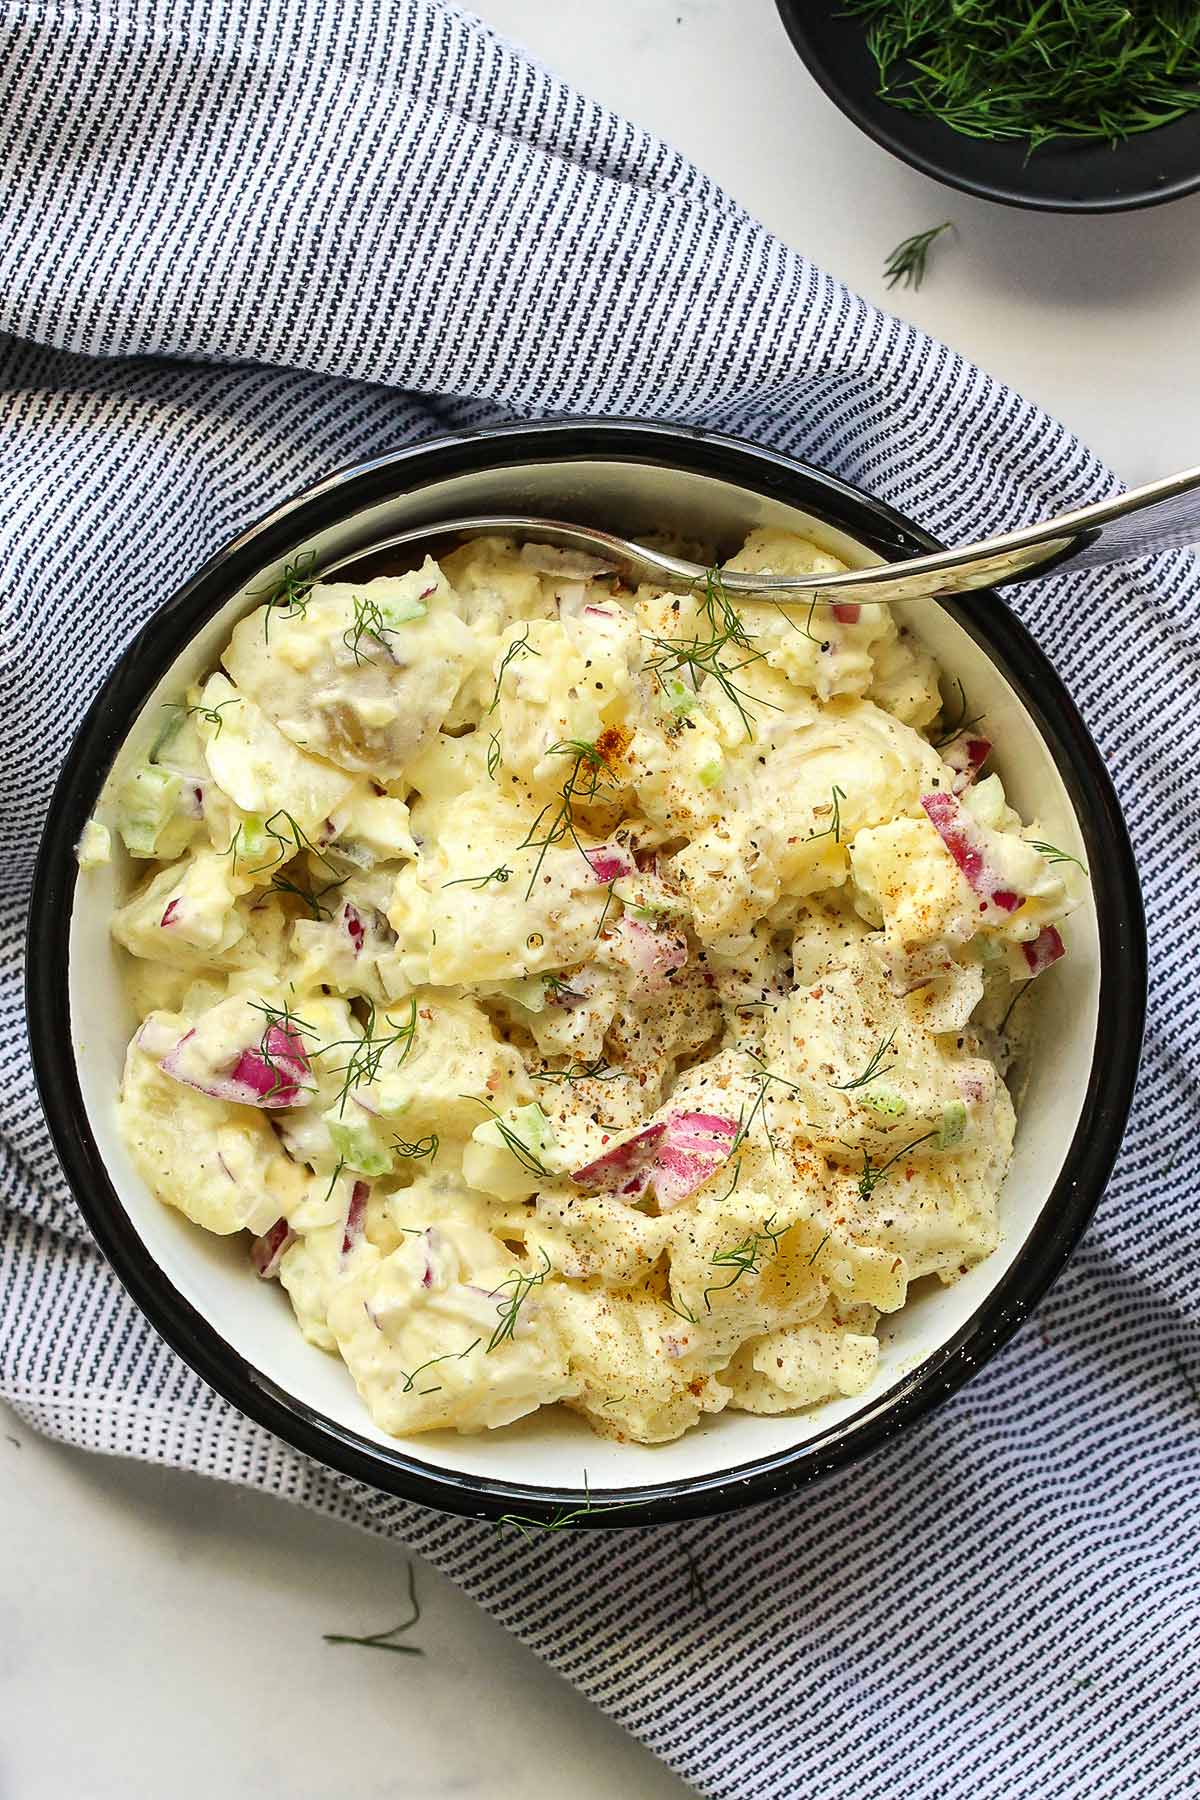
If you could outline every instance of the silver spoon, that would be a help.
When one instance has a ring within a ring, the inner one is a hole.
[[[781,601],[829,596],[881,603],[949,595],[1023,580],[1068,567],[1094,567],[1200,541],[1200,468],[1195,468],[1049,520],[960,548],[928,553],[895,563],[841,573],[804,576],[722,571],[722,585],[729,592]],[[321,571],[322,579],[383,549],[446,537],[460,540],[495,534],[586,552],[624,576],[686,591],[705,579],[707,571],[700,565],[636,543],[600,529],[554,520],[512,514],[445,520],[412,528],[338,559]]]

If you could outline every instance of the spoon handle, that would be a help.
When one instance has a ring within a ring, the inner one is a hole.
[[[841,573],[800,576],[722,570],[725,591],[778,604],[810,604],[815,597],[845,597],[848,601],[881,604],[949,595],[1026,580],[1067,567],[1094,567],[1200,541],[1200,468],[1195,468],[1024,528],[969,545]],[[322,568],[323,579],[382,550],[417,543],[432,548],[440,538],[459,542],[483,535],[503,535],[585,553],[626,576],[686,591],[705,581],[706,568],[590,526],[517,515],[494,515],[429,522],[366,545]]]

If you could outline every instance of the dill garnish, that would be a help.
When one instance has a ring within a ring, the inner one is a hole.
[[[954,684],[958,691],[958,712],[953,721],[943,718],[943,728],[942,735],[932,741],[932,747],[939,750],[946,747],[965,731],[980,722],[983,714],[967,717],[967,704],[965,690],[961,679],[955,678]]]
[[[763,653],[751,650],[752,639],[726,592],[717,569],[707,570],[705,594],[698,607],[708,633],[705,637],[699,629],[689,639],[649,638],[650,645],[660,653],[643,664],[669,698],[668,681],[686,672],[696,687],[704,676],[714,681],[737,711],[748,739],[755,736],[750,706],[761,705],[777,711],[781,708],[734,683],[733,676],[751,663],[762,660]],[[722,660],[721,653],[729,643],[749,653],[731,666]]]
[[[490,779],[495,780],[501,759],[501,741],[499,735],[494,732],[490,734],[486,763],[487,772]]]
[[[347,1062],[333,1067],[329,1072],[343,1077],[336,1101],[339,1116],[343,1115],[347,1098],[355,1087],[373,1082],[376,1077],[384,1054],[400,1046],[395,1065],[398,1069],[412,1049],[416,1028],[417,1006],[415,996],[410,998],[408,1018],[399,1023],[388,1013],[383,1014],[387,1024],[395,1028],[387,1035],[375,1036],[376,1008],[370,999],[365,1000],[367,1018],[361,1038],[336,1040],[309,1052],[310,1060],[322,1058],[338,1049],[350,1049],[351,1053]]]
[[[185,706],[181,703],[164,703],[162,710],[178,713],[181,719],[195,716],[203,719],[214,727],[214,738],[219,737],[224,723],[222,715],[225,708],[241,703],[241,696],[236,696],[210,707],[199,704]]]
[[[877,1077],[891,1072],[895,1064],[888,1065],[886,1069],[882,1067],[884,1057],[895,1047],[895,1034],[894,1029],[875,1049],[861,1074],[851,1080],[841,1083],[828,1083],[829,1086],[839,1091],[848,1092],[867,1085]]]
[[[779,1242],[789,1228],[771,1229],[776,1214],[772,1213],[764,1222],[761,1232],[748,1234],[742,1242],[726,1250],[719,1252],[711,1259],[714,1268],[732,1268],[733,1272],[727,1282],[706,1286],[703,1296],[706,1311],[711,1312],[710,1293],[724,1291],[738,1282],[744,1274],[759,1274],[761,1269],[760,1259],[777,1253]]]
[[[1028,991],[1032,984],[1032,980],[1026,980],[1020,987],[1017,993],[1010,1002],[996,1029],[998,1035],[1004,1032],[1015,1007]]]
[[[315,857],[336,877],[337,869],[324,852],[314,845],[292,815],[284,809],[278,809],[264,821],[264,833],[273,840],[277,847],[277,854],[269,860],[248,872],[255,874],[289,861],[295,856],[306,851]],[[277,822],[283,820],[287,829],[280,829]]]
[[[512,1338],[521,1308],[534,1288],[542,1284],[552,1268],[552,1262],[543,1248],[540,1253],[544,1266],[540,1271],[529,1274],[516,1269],[491,1292],[491,1297],[498,1298],[497,1310],[499,1321],[487,1345],[485,1354],[494,1350],[502,1343]],[[502,1293],[507,1288],[511,1288],[511,1293]]]
[[[477,889],[484,889],[492,880],[502,885],[511,878],[512,870],[504,863],[482,875],[461,877],[442,883],[443,888],[458,885],[468,885]]]
[[[542,1081],[561,1081],[568,1084],[588,1080],[610,1080],[620,1076],[621,1071],[609,1066],[601,1055],[592,1062],[577,1061],[560,1070],[545,1069],[537,1072],[535,1079]]]
[[[527,624],[524,634],[508,646],[501,660],[497,673],[493,697],[484,716],[490,715],[499,703],[503,678],[511,663],[524,654],[537,656],[541,654],[529,641],[529,628]]]
[[[391,1147],[397,1151],[401,1157],[407,1160],[418,1160],[427,1157],[432,1161],[436,1158],[440,1145],[438,1133],[431,1133],[411,1143],[401,1138],[393,1138]]]
[[[587,1473],[584,1469],[583,1480],[585,1499],[584,1505],[573,1508],[560,1508],[547,1520],[516,1514],[504,1514],[496,1522],[496,1529],[501,1532],[506,1526],[515,1529],[523,1539],[530,1539],[534,1531],[548,1533],[570,1528],[581,1519],[596,1514],[620,1510],[631,1502],[620,1502],[598,1507],[591,1499]]]
[[[276,610],[305,617],[309,598],[316,579],[316,550],[301,552],[292,562],[286,564],[282,575],[273,588],[253,591],[250,598],[265,599],[265,609],[263,622],[264,642],[269,642],[269,630],[272,613]]]
[[[524,899],[529,900],[549,849],[570,837],[586,860],[586,852],[575,829],[573,806],[577,800],[587,805],[596,799],[600,781],[613,779],[608,764],[596,744],[580,740],[565,740],[550,747],[546,754],[572,757],[571,767],[563,783],[557,803],[549,803],[541,809],[517,850],[536,849],[537,853]]]
[[[1049,864],[1072,863],[1081,869],[1086,877],[1087,869],[1078,858],[1046,842],[1034,840],[1026,840],[1035,851],[1042,855]]]
[[[483,1106],[490,1116],[503,1142],[517,1159],[529,1172],[548,1177],[551,1173],[535,1154],[507,1124],[499,1112],[488,1102],[477,1096],[460,1093],[459,1097]]]
[[[815,831],[810,833],[806,841],[815,841],[826,836],[832,835],[835,842],[841,844],[841,834],[840,802],[846,799],[846,793],[835,784],[831,789],[831,794],[833,818],[831,824],[822,831]]]
[[[294,881],[280,874],[272,876],[272,887],[278,891],[290,894],[300,899],[309,909],[314,919],[333,919],[332,910],[323,904],[326,895],[344,885],[349,879],[348,875],[330,881],[318,889]]]
[[[410,1373],[400,1370],[404,1378],[401,1392],[406,1393],[413,1391],[417,1377],[427,1369],[449,1360],[458,1360],[463,1358],[476,1348],[483,1339],[478,1337],[462,1351],[443,1354],[427,1360]],[[440,1387],[436,1385],[417,1392],[422,1397],[440,1391]]]
[[[881,1179],[893,1166],[921,1144],[937,1136],[937,1131],[930,1131],[901,1148],[880,1165],[874,1165],[868,1151],[863,1150],[863,1168],[858,1179],[857,1188],[859,1198],[864,1201],[868,1200]]]
[[[878,97],[901,110],[937,119],[956,132],[974,138],[1024,140],[1030,153],[1056,139],[1113,143],[1175,120],[1200,106],[1200,10],[1188,0],[1010,0],[1001,8],[979,0],[843,0],[845,11],[866,21],[866,41],[879,73]]]
[[[408,1631],[420,1621],[421,1610],[416,1591],[414,1564],[410,1561],[407,1566],[408,1576],[408,1596],[410,1616],[397,1625],[385,1631],[364,1636],[355,1636],[347,1634],[322,1634],[325,1642],[333,1644],[347,1644],[417,1656],[424,1655],[423,1650],[417,1646],[398,1644],[392,1640]]]
[[[821,1239],[813,1253],[807,1260],[807,1266],[812,1266],[828,1241],[831,1234],[827,1231]]]
[[[380,645],[385,651],[389,650],[387,639],[391,632],[383,612],[375,602],[364,596],[353,596],[354,622],[343,634],[343,642],[348,650],[353,654],[356,665],[374,659],[361,652],[361,642],[364,637],[368,637]]]
[[[947,221],[904,240],[893,249],[885,265],[884,272],[888,288],[892,288],[902,281],[905,287],[920,288],[925,277],[929,250],[938,237],[954,228],[951,222]]]

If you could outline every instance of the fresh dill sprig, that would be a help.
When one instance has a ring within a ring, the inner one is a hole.
[[[677,1306],[667,1295],[662,1296],[663,1304],[674,1314],[693,1326],[699,1326],[699,1318],[686,1306]]]
[[[552,1268],[551,1259],[542,1248],[540,1252],[544,1267],[539,1271],[530,1274],[516,1269],[492,1291],[490,1297],[497,1298],[498,1323],[487,1345],[485,1354],[494,1350],[502,1343],[512,1338],[520,1311],[533,1289],[542,1284]],[[504,1289],[512,1289],[505,1295]]]
[[[250,598],[266,600],[263,623],[265,643],[269,641],[269,628],[273,612],[280,611],[305,617],[309,598],[316,579],[316,550],[309,550],[300,553],[293,561],[287,563],[279,580],[273,587],[252,592]]]
[[[538,656],[540,652],[529,642],[529,628],[527,624],[524,634],[508,646],[501,660],[497,673],[493,697],[484,716],[490,715],[496,708],[499,703],[503,679],[510,665],[523,654]]]
[[[420,1620],[421,1610],[416,1591],[414,1564],[410,1561],[407,1566],[408,1576],[408,1596],[410,1616],[388,1630],[364,1636],[357,1636],[346,1634],[322,1634],[325,1642],[333,1644],[347,1644],[422,1657],[424,1651],[417,1646],[395,1643],[394,1639],[412,1629]]]
[[[343,1077],[336,1101],[339,1116],[343,1114],[347,1099],[355,1087],[373,1082],[377,1075],[384,1055],[390,1050],[398,1050],[395,1065],[398,1069],[412,1050],[416,1030],[417,1004],[414,996],[409,999],[409,1016],[400,1023],[385,1011],[383,1017],[394,1029],[386,1035],[375,1036],[377,1013],[373,1000],[364,1000],[367,1016],[362,1037],[334,1041],[310,1051],[310,1059],[323,1058],[336,1050],[349,1049],[350,1055],[346,1063],[332,1067],[329,1072]]]
[[[1071,863],[1080,868],[1087,877],[1087,869],[1079,859],[1051,844],[1036,840],[1026,840],[1035,851],[1042,855],[1049,864]]]
[[[954,230],[953,223],[948,221],[908,237],[894,248],[885,264],[884,273],[888,288],[893,288],[902,281],[904,286],[919,290],[926,275],[928,257],[931,246],[943,233]]]
[[[487,754],[486,765],[488,775],[494,782],[501,760],[501,741],[498,733],[492,732],[489,738],[489,746]]]
[[[542,1081],[559,1081],[569,1084],[587,1080],[610,1080],[620,1076],[621,1071],[610,1066],[601,1055],[591,1062],[579,1061],[569,1064],[565,1068],[557,1070],[546,1069],[537,1072],[535,1079]]]
[[[427,1360],[410,1373],[400,1370],[404,1378],[401,1393],[408,1393],[413,1391],[417,1377],[427,1369],[431,1368],[448,1360],[460,1360],[473,1351],[482,1341],[482,1337],[477,1337],[463,1351],[446,1353]],[[440,1391],[440,1386],[435,1385],[417,1392],[422,1397]]]
[[[378,604],[364,596],[353,596],[354,623],[343,634],[343,642],[348,650],[353,654],[356,665],[375,660],[361,651],[361,642],[364,637],[371,639],[391,655],[387,640],[393,629],[387,625],[385,616]]]
[[[480,1097],[461,1093],[459,1097],[481,1105],[489,1114],[503,1142],[517,1159],[529,1172],[548,1178],[551,1173],[530,1148],[512,1131],[496,1108]]]
[[[350,879],[348,875],[330,881],[318,889],[293,880],[281,874],[272,876],[272,887],[278,891],[290,894],[298,898],[307,906],[315,920],[332,919],[333,911],[322,903],[326,895],[344,885]]]
[[[827,1231],[826,1232],[807,1261],[807,1266],[811,1267],[815,1262],[829,1240],[831,1233]]]
[[[932,747],[939,750],[946,747],[967,730],[980,722],[983,714],[967,717],[967,703],[965,689],[960,678],[955,678],[954,684],[958,691],[958,715],[951,720],[943,716],[943,730],[941,735],[932,742]],[[947,709],[943,708],[944,716]]]
[[[717,569],[707,571],[705,594],[699,605],[700,616],[708,632],[707,638],[698,628],[690,638],[649,638],[649,643],[659,653],[643,664],[646,671],[656,678],[662,691],[668,692],[667,681],[686,672],[697,689],[702,678],[711,678],[738,712],[748,740],[755,736],[751,707],[760,705],[779,711],[778,705],[750,692],[733,680],[733,676],[751,663],[762,660],[763,653],[752,650],[752,638],[728,596]],[[721,652],[730,644],[749,653],[731,665],[722,660]]]
[[[835,784],[831,789],[832,811],[833,815],[831,824],[822,831],[810,833],[806,841],[816,841],[821,838],[832,835],[836,843],[841,843],[841,827],[840,804],[847,797],[844,791]]]
[[[507,865],[503,864],[482,875],[461,877],[442,883],[443,888],[459,885],[468,885],[476,889],[486,888],[493,881],[502,885],[508,882],[513,872]]]
[[[1017,993],[1010,1002],[996,1029],[997,1035],[1002,1034],[1006,1029],[1010,1018],[1014,1009],[1032,986],[1032,979],[1025,981],[1019,988]]]
[[[870,1198],[879,1182],[891,1168],[923,1143],[937,1136],[937,1131],[930,1131],[901,1148],[881,1164],[875,1166],[867,1150],[863,1150],[863,1168],[858,1178],[857,1189],[860,1200],[865,1201]]]
[[[865,1086],[878,1077],[889,1073],[897,1065],[889,1064],[885,1069],[882,1065],[885,1057],[895,1046],[895,1031],[893,1030],[875,1049],[863,1070],[857,1077],[842,1083],[828,1083],[830,1087],[839,1091],[848,1092]]]
[[[769,1069],[761,1057],[750,1050],[747,1054],[758,1070],[758,1089],[749,1113],[745,1115],[743,1108],[739,1115],[738,1129],[730,1149],[730,1159],[734,1158],[747,1140],[759,1113],[763,1114],[763,1129],[773,1159],[777,1155],[776,1147],[765,1110],[768,1091],[774,1083],[794,1093],[801,1092],[799,1085]]]
[[[294,1074],[280,1069],[270,1046],[270,1032],[277,1027],[290,1038],[302,1041],[305,1036],[316,1037],[313,1028],[292,1011],[286,1001],[283,1007],[275,1007],[266,1002],[250,1001],[249,1006],[263,1014],[265,1021],[258,1049],[259,1055],[273,1076],[273,1084],[264,1097],[269,1097],[282,1088],[296,1085]],[[305,1053],[311,1055],[305,1046]]]
[[[579,1001],[583,1000],[586,996],[570,986],[569,982],[564,981],[557,975],[553,973],[548,973],[543,976],[544,985],[548,994],[557,1000],[566,1001],[572,1000]]]
[[[337,1182],[346,1166],[344,1157],[339,1157],[331,1174],[329,1183],[322,1197],[322,1203],[327,1202],[332,1195]]]
[[[181,719],[191,717],[198,717],[203,719],[214,727],[214,739],[219,737],[224,723],[222,715],[225,709],[236,704],[241,704],[241,696],[236,696],[210,707],[199,704],[185,706],[181,703],[164,703],[163,710],[179,713]]]
[[[431,1133],[412,1142],[399,1138],[392,1139],[392,1146],[404,1160],[418,1160],[428,1157],[431,1162],[436,1159],[440,1146],[440,1139],[437,1133]]]
[[[956,132],[973,138],[1024,140],[1030,154],[1056,138],[1113,144],[1181,117],[1200,106],[1200,11],[1191,0],[1010,0],[1001,8],[979,0],[843,0],[844,11],[865,21],[867,45],[879,72],[878,96],[899,109],[938,120]]]
[[[276,854],[269,861],[250,870],[249,874],[257,874],[286,862],[303,852],[308,852],[324,865],[333,876],[337,876],[337,868],[318,846],[314,845],[292,815],[285,809],[278,809],[264,821],[264,832],[277,846]],[[281,829],[277,821],[283,821],[285,828]]]
[[[496,1529],[502,1532],[506,1526],[516,1530],[522,1538],[529,1540],[535,1532],[549,1533],[571,1528],[581,1519],[597,1514],[613,1512],[627,1506],[631,1502],[620,1502],[599,1506],[592,1502],[586,1469],[583,1471],[584,1505],[574,1508],[559,1508],[546,1520],[519,1514],[504,1514],[496,1522]]]
[[[586,852],[575,828],[573,808],[576,801],[589,804],[595,801],[601,780],[613,780],[607,761],[595,743],[579,740],[565,740],[551,746],[545,754],[567,756],[573,759],[556,803],[549,803],[541,809],[517,850],[536,849],[538,853],[531,872],[525,896],[529,900],[548,851],[570,837],[586,860]]]
[[[751,1233],[740,1243],[716,1254],[711,1260],[714,1268],[730,1268],[734,1271],[726,1282],[712,1284],[705,1288],[703,1296],[706,1311],[711,1312],[710,1295],[714,1292],[724,1291],[734,1285],[746,1274],[758,1274],[761,1270],[761,1259],[777,1253],[779,1242],[789,1228],[772,1229],[776,1214],[772,1213],[765,1221],[760,1232]]]

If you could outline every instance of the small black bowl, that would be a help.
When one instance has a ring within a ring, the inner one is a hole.
[[[870,137],[902,160],[944,184],[1005,204],[1043,211],[1091,213],[1129,210],[1161,203],[1200,189],[1200,111],[1117,144],[1063,142],[1046,145],[1029,156],[1020,142],[978,139],[960,134],[938,120],[908,113],[878,98],[878,70],[867,46],[865,21],[843,14],[838,0],[777,0],[778,10],[795,49],[833,102]]]

